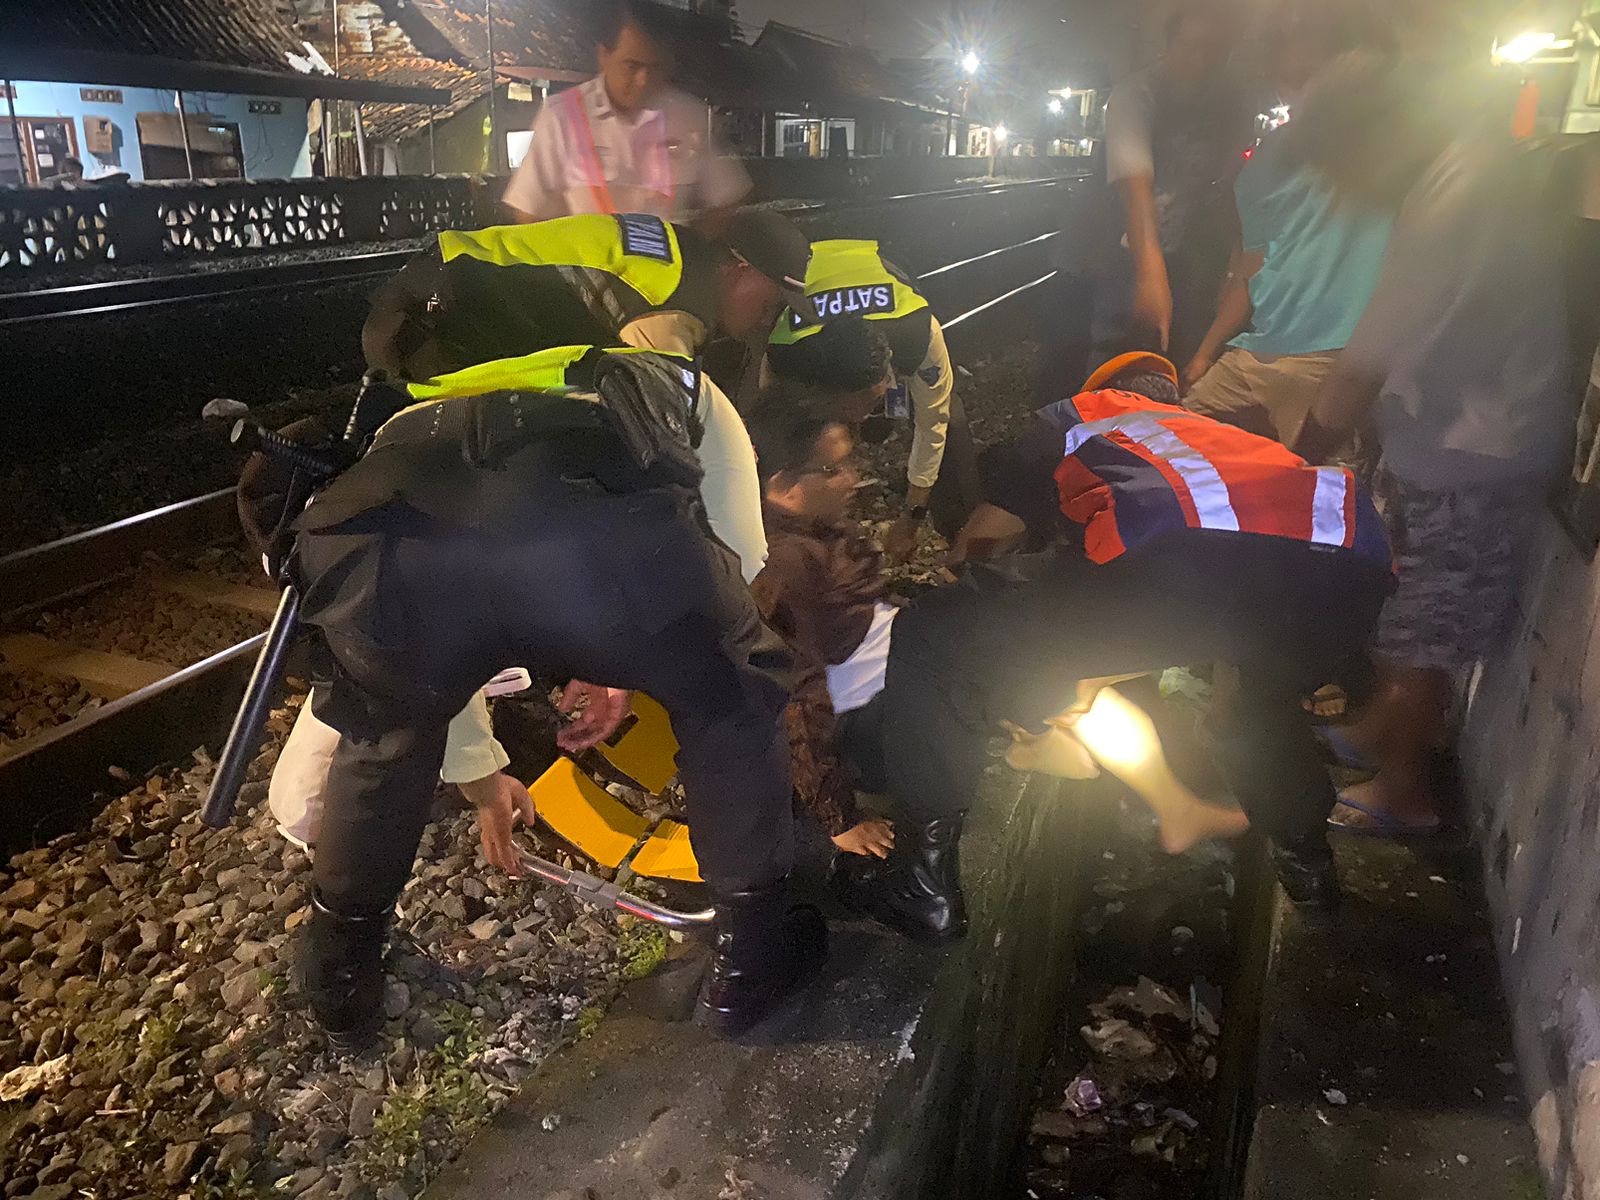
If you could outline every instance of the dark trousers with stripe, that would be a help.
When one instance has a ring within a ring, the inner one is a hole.
[[[536,674],[644,691],[666,707],[680,745],[678,764],[687,799],[693,845],[704,877],[715,889],[742,890],[775,882],[788,872],[792,856],[792,816],[787,744],[780,718],[787,700],[789,652],[762,624],[732,554],[705,534],[696,498],[668,488],[619,495],[572,482],[539,464],[520,463],[495,482],[515,489],[514,516],[469,530],[427,517],[399,501],[300,537],[297,549],[306,623],[317,630],[334,668],[329,686],[318,688],[318,715],[343,734],[332,764],[314,868],[317,887],[334,908],[356,914],[390,908],[409,875],[438,781],[448,721],[492,674],[509,665],[524,665]]]
[[[968,808],[987,760],[986,744],[1002,718],[1033,727],[1071,703],[1079,679],[1219,660],[1239,668],[1239,693],[1213,714],[1214,751],[1223,775],[1256,827],[1284,843],[1322,837],[1335,796],[1301,698],[1361,659],[1391,584],[1389,572],[1346,551],[1330,551],[1288,539],[1208,531],[1184,531],[1097,566],[1065,546],[972,569],[954,586],[927,593],[895,620],[886,680],[872,730],[881,747],[882,781],[910,819],[927,820]]]

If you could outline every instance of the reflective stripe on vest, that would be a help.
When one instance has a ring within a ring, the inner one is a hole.
[[[1279,444],[1199,415],[1111,389],[1077,396],[1070,407],[1078,413],[1112,410],[1110,415],[1072,425],[1065,432],[1062,464],[1056,474],[1064,513],[1085,526],[1086,551],[1093,561],[1105,562],[1145,540],[1179,526],[1287,537],[1323,546],[1352,549],[1377,561],[1387,561],[1388,550],[1375,509],[1346,469],[1308,465]],[[1107,449],[1093,451],[1094,440],[1103,439]]]
[[[473,231],[442,231],[437,238],[444,263],[462,256],[496,266],[540,266],[588,268],[614,275],[633,287],[650,305],[662,305],[675,293],[683,278],[683,259],[674,225],[650,214],[584,214],[535,223],[494,227]]]
[[[522,389],[548,392],[568,390],[567,370],[591,352],[591,346],[570,346],[549,349],[516,358],[502,359],[475,365],[427,380],[408,384],[406,390],[413,400],[420,402],[403,411],[411,411],[425,403],[501,391]]]
[[[877,241],[840,239],[814,242],[806,277],[806,295],[817,311],[809,315],[786,308],[770,338],[771,344],[790,345],[819,331],[828,319],[857,315],[869,320],[893,320],[929,307],[926,299],[887,269],[881,257]]]
[[[590,346],[570,346],[547,349],[516,358],[502,359],[472,366],[424,381],[408,384],[406,390],[413,399],[423,403],[508,390],[560,392],[574,390],[587,386],[585,382],[568,380],[570,367],[584,359],[597,348]],[[604,354],[616,356],[645,354],[682,363],[686,386],[697,385],[698,378],[693,369],[693,360],[684,356],[648,347],[605,347]]]

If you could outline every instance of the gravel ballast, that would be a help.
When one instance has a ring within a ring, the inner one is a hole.
[[[473,820],[455,804],[425,834],[416,874],[399,901],[381,1045],[360,1059],[339,1060],[326,1051],[293,983],[293,935],[308,917],[308,859],[278,835],[262,803],[276,745],[253,766],[236,827],[213,832],[198,823],[198,805],[212,769],[208,759],[151,780],[108,805],[89,830],[16,857],[0,885],[0,1151],[6,1197],[65,1198],[86,1189],[99,1200],[143,1196],[237,1197],[265,1195],[383,1199],[411,1196],[548,1053],[592,1027],[626,975],[646,973],[667,947],[661,932],[583,909],[561,892],[493,872],[480,859]],[[275,741],[288,729],[294,712],[283,709],[272,718]]]

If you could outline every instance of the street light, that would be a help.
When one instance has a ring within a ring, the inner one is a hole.
[[[1003,123],[995,127],[994,132],[995,140],[999,143],[1004,143],[1007,139],[1009,135],[1009,130]]]
[[[1058,97],[1054,97],[1046,103],[1048,111],[1053,115],[1060,115],[1063,111],[1063,105],[1062,100]]]
[[[981,60],[975,51],[969,50],[962,56],[961,65],[966,74],[970,76],[975,76],[981,68]]]

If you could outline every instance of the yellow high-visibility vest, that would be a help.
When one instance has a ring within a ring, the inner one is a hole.
[[[871,320],[895,320],[929,307],[926,299],[887,268],[882,259],[876,240],[840,239],[814,242],[806,279],[805,294],[813,310],[810,314],[786,308],[770,338],[770,344],[791,345],[819,331],[829,320],[853,316]]]
[[[683,282],[684,264],[675,227],[669,222],[647,214],[582,214],[528,224],[498,226],[472,231],[445,231],[438,234],[439,251],[445,264],[463,258],[498,267],[543,266],[588,268],[613,275],[637,291],[651,305],[664,305]]]

